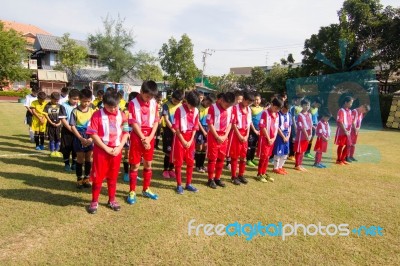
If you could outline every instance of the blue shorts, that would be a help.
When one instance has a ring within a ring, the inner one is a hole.
[[[82,146],[82,144],[80,140],[78,138],[74,137],[73,142],[73,147],[75,152],[88,152],[93,150],[93,144],[90,145],[86,147]],[[82,137],[88,139],[89,137],[86,133],[80,132],[79,132]]]
[[[207,143],[207,137],[203,134],[201,130],[200,129],[196,132],[195,137],[196,144],[201,145]],[[208,127],[203,125],[203,127],[208,133]]]

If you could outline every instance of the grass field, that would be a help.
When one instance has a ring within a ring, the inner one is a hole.
[[[206,175],[196,173],[193,182],[201,191],[196,194],[177,195],[174,190],[175,181],[161,179],[162,153],[156,152],[152,188],[161,197],[157,202],[138,196],[138,203],[132,206],[123,202],[129,188],[120,178],[117,188],[117,199],[123,208],[118,213],[106,208],[107,196],[105,188],[100,197],[101,205],[97,214],[89,216],[85,209],[91,199],[90,191],[75,189],[75,176],[64,172],[60,159],[48,157],[48,151],[36,152],[27,137],[27,128],[24,124],[24,106],[16,103],[0,103],[0,265],[152,265],[156,264],[167,265],[191,264],[196,265],[274,265],[293,264],[332,265],[400,265],[400,180],[399,165],[400,131],[362,131],[357,152],[361,161],[348,166],[334,166],[331,151],[323,158],[328,165],[328,169],[312,169],[310,160],[304,161],[309,173],[294,172],[292,162],[288,162],[289,176],[275,176],[275,183],[260,183],[253,179],[256,173],[254,168],[248,170],[249,184],[238,186],[228,183],[226,188],[213,190],[205,186]],[[284,242],[281,237],[257,236],[248,242],[243,236],[224,236],[188,235],[188,222],[195,218],[195,224],[228,224],[234,222],[256,224],[259,220],[265,224],[271,223],[332,224],[349,224],[349,229],[361,226],[379,226],[383,228],[383,236],[359,236],[351,233],[347,236],[289,236]],[[225,171],[224,178],[228,181],[229,174]]]

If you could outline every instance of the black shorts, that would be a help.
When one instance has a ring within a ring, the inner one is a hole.
[[[197,144],[201,145],[207,143],[207,138],[200,129],[196,132],[195,137],[196,144]],[[208,127],[203,125],[203,127],[208,133]]]
[[[56,142],[60,141],[61,127],[53,127],[55,126],[48,125],[47,128],[47,132],[49,140],[50,141],[54,141]]]
[[[73,142],[73,147],[76,152],[85,152],[92,151],[93,149],[93,144],[90,145],[85,147],[83,146],[82,145],[81,141],[76,137],[74,137]],[[90,136],[83,132],[79,132],[80,134],[83,138],[88,139],[89,137]]]
[[[74,137],[73,133],[64,127],[62,127],[61,132],[61,139],[60,152],[69,152],[73,151],[73,141]]]
[[[172,131],[169,127],[163,127],[162,142],[163,140],[163,152],[167,154],[171,154],[170,153],[172,149],[172,147],[173,139],[174,135]]]
[[[33,117],[32,112],[31,114],[28,110],[26,113],[26,124],[29,125],[30,128],[32,125],[32,119]]]

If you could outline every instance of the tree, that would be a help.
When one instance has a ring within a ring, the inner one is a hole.
[[[171,86],[173,89],[178,88],[184,89],[192,87],[195,85],[195,80],[196,76],[199,76],[200,72],[197,68],[194,62],[193,47],[191,40],[188,36],[189,35],[183,34],[179,43],[175,38],[171,37],[168,42],[163,44],[159,52],[159,56],[162,69],[168,74],[168,79],[171,83]]]
[[[25,40],[19,33],[12,29],[8,30],[4,29],[4,25],[0,21],[0,85],[9,82],[29,80],[32,72],[28,69],[23,67],[22,62],[27,59],[28,59],[28,55],[26,51],[27,44]]]
[[[220,76],[213,76],[209,77],[209,82],[220,92],[225,92],[232,89],[236,88],[239,78],[234,73],[230,72],[231,73]]]
[[[266,79],[267,75],[265,71],[262,68],[258,67],[254,67],[251,71],[250,82],[251,80],[251,86],[254,87],[259,90],[262,91],[266,88]]]
[[[107,76],[110,81],[120,82],[122,78],[134,70],[136,62],[134,56],[130,50],[134,46],[135,42],[133,36],[133,31],[129,29],[125,29],[123,24],[125,20],[119,17],[115,20],[107,16],[103,21],[104,32],[99,32],[94,35],[90,34],[88,38],[88,41],[91,48],[97,51],[99,60],[108,67],[109,71]]]
[[[86,65],[86,60],[88,56],[88,53],[86,48],[77,44],[75,40],[69,38],[70,34],[66,32],[61,38],[56,41],[62,46],[58,54],[59,58],[59,62],[55,68],[56,69],[63,70],[70,73],[72,78],[72,85],[74,85],[76,74],[78,70],[82,67]]]
[[[136,75],[142,80],[154,80],[159,81],[163,80],[163,75],[162,71],[160,67],[157,63],[158,62],[157,58],[153,56],[149,53],[144,51],[139,51],[135,56],[136,66],[137,64],[136,71]]]
[[[266,77],[266,82],[267,86],[271,88],[271,90],[275,91],[276,92],[284,92],[286,89],[286,81],[288,77],[289,68],[285,67],[283,67],[279,64],[275,63],[271,70],[269,72]]]

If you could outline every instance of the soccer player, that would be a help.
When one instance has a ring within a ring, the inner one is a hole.
[[[128,107],[129,113],[128,121],[132,128],[132,131],[130,137],[130,150],[129,155],[130,169],[130,173],[129,177],[130,181],[130,191],[126,201],[130,204],[134,204],[137,201],[135,193],[139,167],[143,156],[143,190],[142,192],[143,196],[154,200],[158,200],[158,195],[154,193],[150,190],[150,186],[152,175],[152,163],[154,151],[154,137],[156,133],[159,121],[158,108],[157,102],[154,98],[158,93],[157,84],[153,81],[144,81],[141,87],[140,94],[138,95],[130,102]]]
[[[64,87],[61,89],[61,93],[60,98],[58,102],[58,104],[62,105],[64,103],[68,101],[69,89],[68,87]]]
[[[327,111],[323,111],[321,120],[318,123],[316,129],[316,133],[317,139],[315,145],[314,150],[316,153],[315,158],[315,162],[313,166],[319,168],[326,168],[326,165],[325,165],[321,163],[322,159],[322,153],[325,153],[327,150],[328,142],[331,135],[331,132],[328,120],[333,116]]]
[[[235,94],[231,92],[227,92],[220,95],[220,97],[217,102],[209,107],[207,118],[206,120],[208,125],[209,131],[207,135],[207,143],[208,147],[207,151],[208,165],[208,180],[207,185],[215,190],[218,186],[225,187],[225,183],[220,180],[227,152],[228,142],[228,135],[232,125],[232,106],[235,101]]]
[[[187,100],[175,111],[173,127],[176,133],[174,134],[173,147],[171,153],[171,160],[174,164],[177,183],[177,187],[176,192],[179,194],[183,194],[182,179],[182,174],[181,174],[183,162],[186,162],[186,184],[185,189],[192,192],[196,192],[199,190],[191,185],[194,163],[195,145],[194,138],[199,126],[199,110],[196,108],[199,104],[199,97],[195,91],[186,92],[185,100]]]
[[[129,135],[128,122],[127,118],[124,113],[119,110],[119,97],[116,91],[105,92],[103,100],[104,108],[96,111],[93,115],[87,128],[86,133],[94,141],[93,154],[93,168],[91,178],[93,183],[92,188],[92,200],[87,212],[93,214],[97,212],[99,195],[101,191],[103,179],[107,178],[108,198],[108,207],[115,211],[120,211],[120,206],[115,198],[117,181],[122,155],[122,150]]]
[[[93,139],[86,133],[87,127],[92,116],[95,110],[91,108],[92,91],[89,89],[82,89],[79,96],[80,104],[72,111],[70,119],[69,124],[74,135],[73,143],[73,147],[77,155],[76,170],[77,182],[76,187],[80,189],[83,187],[88,188],[91,186],[89,181],[91,168],[91,161],[93,146]],[[84,177],[83,174],[83,163],[84,165]]]
[[[46,123],[47,121],[43,111],[47,103],[46,99],[47,97],[46,93],[42,91],[40,91],[37,96],[37,100],[36,100],[31,103],[30,109],[31,109],[33,114],[32,125],[32,129],[34,132],[34,138],[36,146],[35,150],[44,150],[44,140],[46,129]]]
[[[254,101],[250,108],[251,108],[252,119],[252,123],[250,125],[251,128],[248,140],[247,164],[247,166],[251,166],[254,167],[258,165],[258,164],[255,160],[255,155],[258,141],[260,133],[259,123],[264,109],[260,104],[261,104],[261,95],[257,92],[255,92],[254,97]]]
[[[253,103],[254,99],[254,94],[248,91],[244,91],[242,101],[237,104],[233,106],[233,115],[232,132],[230,136],[229,144],[228,153],[231,159],[231,179],[232,183],[236,185],[240,185],[241,183],[246,184],[248,183],[247,179],[244,176],[246,164],[246,158],[248,147],[248,141],[250,129],[252,121],[252,115],[251,110],[249,106]],[[239,172],[236,176],[238,166],[239,162]]]
[[[312,120],[310,112],[309,114],[310,105],[310,101],[304,98],[301,102],[302,111],[298,114],[297,123],[296,129],[297,128],[296,136],[294,144],[295,154],[295,170],[306,172],[307,171],[302,165],[305,151],[306,151],[310,140],[312,136]]]
[[[293,105],[291,106],[289,111],[291,116],[292,122],[291,134],[290,139],[289,148],[290,150],[288,159],[292,161],[296,160],[295,159],[294,155],[295,153],[294,142],[296,138],[297,126],[297,118],[299,114],[302,110],[301,104],[300,104],[303,98],[302,96],[297,96],[297,95],[292,98]]]
[[[59,152],[60,142],[61,125],[62,125],[60,114],[61,106],[59,103],[60,95],[58,92],[53,92],[50,97],[51,101],[45,106],[44,110],[44,114],[47,120],[47,132],[49,140],[50,157],[57,157],[62,158],[62,154]]]
[[[358,161],[354,158],[355,148],[355,144],[356,146],[358,136],[362,121],[366,113],[370,111],[370,107],[368,104],[364,104],[360,106],[359,107],[352,110],[352,117],[353,121],[350,135],[351,139],[351,144],[348,156],[346,161],[349,162]]]
[[[30,140],[32,143],[35,142],[34,137],[34,131],[32,130],[32,126],[33,112],[31,108],[30,108],[33,101],[37,100],[37,95],[39,91],[39,88],[37,87],[32,87],[31,92],[31,94],[29,94],[26,96],[24,106],[27,108],[26,117],[25,121],[29,128],[29,132]]]
[[[308,145],[307,150],[305,153],[305,157],[307,158],[314,159],[314,158],[310,152],[311,152],[312,142],[314,137],[316,133],[316,127],[318,123],[318,118],[319,114],[318,111],[321,106],[322,106],[323,102],[323,100],[318,97],[316,98],[315,98],[311,104],[310,111],[309,111],[311,115],[312,119],[312,135],[310,141]]]
[[[260,136],[258,144],[257,154],[260,159],[258,166],[258,170],[257,179],[262,182],[265,183],[269,181],[274,183],[274,179],[266,173],[268,168],[269,158],[272,154],[275,142],[277,135],[279,124],[278,113],[282,107],[283,103],[280,99],[274,98],[271,103],[267,110],[262,113],[259,126],[260,128]]]
[[[164,168],[162,174],[164,178],[175,178],[174,166],[170,159],[170,155],[172,148],[172,144],[175,132],[175,129],[173,128],[174,116],[176,111],[181,105],[181,103],[184,97],[182,90],[175,90],[171,96],[171,100],[164,104],[162,108],[163,121],[162,128],[163,134],[162,138],[163,142],[164,162]]]
[[[351,139],[350,132],[352,127],[353,121],[352,115],[350,109],[353,103],[353,98],[350,96],[346,96],[343,101],[342,108],[338,110],[337,117],[337,128],[335,138],[335,144],[338,145],[337,152],[337,157],[336,164],[341,165],[345,165],[350,164],[346,160],[349,150],[352,144]]]

